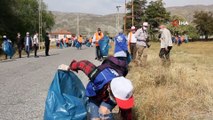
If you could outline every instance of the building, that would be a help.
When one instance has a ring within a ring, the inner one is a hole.
[[[55,42],[56,40],[60,40],[65,38],[68,37],[66,38],[71,38],[72,37],[71,32],[64,30],[59,30],[61,31],[57,31],[49,33],[51,42]]]

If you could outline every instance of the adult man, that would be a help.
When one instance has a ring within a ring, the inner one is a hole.
[[[171,50],[173,45],[172,44],[172,39],[171,32],[167,29],[165,25],[160,25],[159,29],[160,28],[161,35],[160,36],[161,46],[160,44],[161,50],[160,48],[159,56],[162,60],[163,61],[168,61],[166,60],[170,61],[170,50]]]
[[[23,44],[24,42],[22,38],[21,39],[21,34],[19,33],[17,33],[17,38],[16,36],[18,50],[19,56],[19,58],[21,58],[22,50],[24,45]]]
[[[85,60],[79,61],[78,62],[74,60],[71,63],[69,67],[63,64],[59,66],[59,69],[65,70],[69,70],[70,69],[74,71],[78,72],[78,70],[82,70],[89,78],[90,80],[86,88],[86,96],[89,97],[88,105],[89,111],[89,116],[91,120],[113,120],[112,110],[116,105],[117,104],[121,110],[121,114],[123,119],[132,120],[132,112],[131,110],[134,104],[133,91],[133,87],[131,81],[123,77],[127,74],[126,62],[124,61],[111,56],[106,59],[101,65],[96,67],[96,66],[89,61]]]
[[[148,23],[146,22],[144,22],[141,28],[136,31],[135,36],[137,40],[136,46],[137,48],[137,52],[136,61],[139,66],[143,66],[146,65],[147,57],[147,52],[148,44],[147,46],[148,32],[147,34]]]
[[[39,47],[38,34],[37,32],[36,32],[33,37],[34,51],[34,57],[40,57],[38,56],[37,55],[37,51]]]
[[[50,44],[49,33],[47,31],[45,38],[45,55],[48,56],[49,56],[49,48]]]
[[[136,33],[135,26],[132,26],[131,28],[131,32],[129,32],[128,37],[128,43],[130,50],[130,52],[133,60],[134,59],[136,58],[136,44],[137,40],[135,36],[135,31]]]
[[[25,48],[26,54],[27,52],[27,56],[29,59],[30,51],[30,50],[32,46],[32,39],[29,34],[29,32],[27,32],[25,38],[24,37]]]
[[[102,59],[102,57],[99,44],[99,40],[101,40],[104,36],[104,34],[102,33],[100,28],[98,28],[96,33],[94,34],[93,38],[93,42],[95,42],[96,48],[96,58],[94,58],[101,61]]]

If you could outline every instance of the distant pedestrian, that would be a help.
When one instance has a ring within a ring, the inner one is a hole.
[[[167,26],[161,25],[160,28],[161,35],[160,38],[161,43],[161,47],[159,55],[160,59],[161,58],[163,62],[168,61],[170,61],[170,52],[172,48],[173,44],[172,43],[172,37],[171,32],[165,27]]]
[[[137,49],[136,48],[136,44],[137,40],[135,36],[136,29],[135,26],[132,26],[131,28],[131,32],[129,32],[128,37],[128,43],[130,50],[130,52],[133,60],[134,59],[136,58],[136,53]]]
[[[37,55],[37,51],[39,47],[38,33],[36,32],[33,37],[34,51],[34,57],[40,57],[38,56]]]
[[[49,33],[47,31],[45,38],[45,55],[48,56],[49,56],[49,50],[50,44]]]
[[[29,33],[30,32],[27,32],[25,37],[24,40],[25,46],[25,50],[27,54],[28,59],[30,56],[30,51],[32,47],[32,39]]]
[[[96,48],[96,58],[94,59],[101,61],[102,61],[102,57],[99,44],[99,40],[101,40],[104,36],[103,31],[102,33],[100,28],[98,28],[96,33],[94,34],[93,38],[93,42],[95,42]]]
[[[142,27],[136,31],[135,36],[137,40],[136,47],[137,45],[137,52],[136,61],[139,66],[143,66],[146,65],[147,59],[147,49],[149,46],[147,43],[148,37],[148,33],[147,31],[148,27],[148,23],[146,22],[144,22]]]
[[[3,35],[2,51],[3,50],[5,54],[5,58],[6,60],[9,55],[10,57],[11,60],[14,53],[14,51],[12,45],[12,41],[8,39],[6,35]]]
[[[79,44],[79,48],[77,49],[82,49],[83,39],[82,35],[79,35],[78,39],[77,40]]]
[[[22,38],[20,33],[17,33],[17,37],[16,38],[17,41],[17,45],[19,56],[20,59],[22,56],[22,50],[24,45],[24,41],[23,38]]]

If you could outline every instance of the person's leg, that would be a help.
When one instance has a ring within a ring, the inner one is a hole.
[[[96,103],[95,101],[91,100],[90,99],[88,104],[89,110],[88,111],[89,119],[92,120],[100,120],[99,111],[99,107],[100,103]]]
[[[100,61],[102,57],[101,56],[100,46],[98,46],[98,58]]]
[[[142,56],[143,58],[142,54],[143,56],[143,51],[144,47],[143,46],[139,46],[138,44],[137,49],[137,54],[136,59],[137,65],[141,65],[142,63],[141,64],[142,61]]]
[[[172,46],[168,46],[168,52],[167,50],[165,55],[166,59],[170,61],[170,52],[172,48]]]
[[[147,60],[148,54],[147,55],[148,49],[146,47],[142,47],[142,55],[143,55],[141,59],[142,63],[141,65],[144,66],[147,64]]]
[[[136,59],[136,53],[137,49],[136,48],[136,44],[133,44],[132,48],[133,46],[133,54],[132,58],[135,59]]]
[[[34,44],[34,57],[38,56],[36,54],[36,44]]]
[[[114,120],[112,112],[112,110],[116,105],[113,101],[109,100],[109,101],[102,102],[99,109],[99,113],[101,120]]]
[[[26,49],[27,57],[29,57],[29,51],[30,53],[29,49],[29,46],[26,46]]]
[[[132,43],[130,43],[130,53],[133,59],[135,59],[133,57],[134,53],[133,52],[134,48],[134,44]]]
[[[166,60],[165,56],[166,52],[165,48],[161,48],[159,54],[160,59],[161,57],[162,64],[164,64]]]
[[[20,47],[18,48],[19,58],[21,58],[21,53],[22,51]]]

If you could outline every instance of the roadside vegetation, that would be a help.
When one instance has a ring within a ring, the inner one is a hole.
[[[212,82],[213,74],[213,55],[212,51],[213,47],[213,42],[195,42],[191,43],[183,44],[179,46],[174,45],[171,54],[171,64],[163,65],[162,66],[161,61],[158,56],[159,50],[159,44],[154,42],[149,50],[148,57],[148,62],[147,66],[143,67],[137,67],[134,63],[130,63],[130,70],[127,76],[133,82],[134,86],[135,107],[134,108],[134,120],[173,120],[206,119],[213,119],[212,114],[213,116],[213,80]]]

